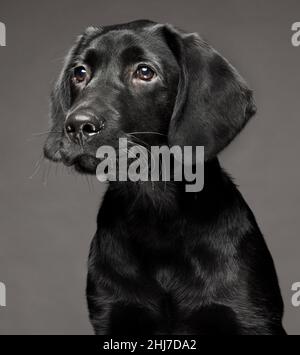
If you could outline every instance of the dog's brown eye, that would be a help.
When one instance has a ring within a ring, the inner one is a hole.
[[[88,77],[88,73],[87,69],[83,66],[79,66],[74,69],[74,79],[76,83],[80,83],[84,82],[87,78]]]
[[[138,79],[145,81],[150,81],[155,76],[155,72],[148,66],[144,65],[140,65],[142,66],[139,66],[136,72],[136,75]]]

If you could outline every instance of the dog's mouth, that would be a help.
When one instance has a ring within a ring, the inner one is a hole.
[[[84,146],[76,145],[65,139],[59,140],[50,136],[44,147],[44,156],[52,162],[61,163],[68,167],[72,167],[78,172],[82,174],[89,174],[96,175],[97,171],[97,168],[102,161],[110,161],[105,149],[104,148],[105,153],[98,155],[97,147]],[[118,168],[127,170],[127,165],[136,160],[139,156],[130,155],[128,149],[135,145],[130,141],[128,144],[126,140],[126,146],[120,145],[120,138],[118,144],[115,142],[108,144],[104,144],[98,148],[99,150],[102,146],[105,148],[109,145],[115,152],[115,162],[112,166],[116,165],[116,169]],[[141,153],[142,158],[148,156],[147,151]],[[120,159],[126,160],[127,164],[119,164]],[[142,147],[139,143],[136,146]]]
[[[53,162],[58,163],[62,163],[68,167],[74,167],[77,172],[87,174],[95,174],[97,169],[97,165],[101,162],[96,157],[94,152],[87,149],[83,150],[81,147],[73,146],[67,141],[61,141],[50,136],[46,143],[44,147],[44,154],[45,158]]]
[[[69,167],[74,167],[76,171],[80,173],[91,174],[95,174],[97,169],[97,165],[99,164],[99,159],[98,159],[94,156],[86,153],[75,156],[71,156],[63,152],[60,153],[61,157],[61,162],[62,160],[63,164]]]

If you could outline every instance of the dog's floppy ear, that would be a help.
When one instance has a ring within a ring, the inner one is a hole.
[[[240,131],[256,111],[252,93],[242,78],[229,62],[205,42],[196,34],[186,34],[168,25],[163,30],[171,49],[175,55],[181,69],[181,74],[176,102],[169,129],[169,145],[192,146],[200,145],[205,147],[205,161],[215,157]]]

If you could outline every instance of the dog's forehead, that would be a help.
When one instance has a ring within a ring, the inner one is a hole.
[[[90,42],[86,50],[94,50],[100,53],[104,53],[108,55],[118,56],[126,51],[135,50],[133,51],[143,53],[145,54],[150,53],[154,54],[157,53],[158,55],[166,50],[168,47],[163,38],[156,33],[150,30],[146,29],[137,30],[127,29],[123,29],[121,30],[112,30],[99,35]]]

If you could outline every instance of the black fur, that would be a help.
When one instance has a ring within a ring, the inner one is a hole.
[[[238,133],[255,112],[252,93],[234,68],[221,56],[195,34],[187,34],[169,25],[161,25],[148,21],[137,21],[127,24],[98,28],[90,28],[79,38],[67,57],[65,65],[52,95],[52,113],[53,127],[45,146],[45,156],[52,160],[75,166],[79,172],[94,174],[99,161],[95,158],[96,149],[103,144],[116,146],[119,137],[130,137],[132,141],[146,146],[159,145],[205,145],[205,188],[199,193],[185,193],[184,183],[149,183],[111,182],[98,215],[98,229],[92,242],[89,260],[87,295],[91,321],[97,334],[201,334],[285,334],[282,324],[283,305],[273,261],[252,213],[230,178],[221,168],[216,156]],[[65,119],[75,112],[88,110],[104,122],[104,130],[81,146],[67,139],[64,128]],[[152,64],[160,77],[152,83],[133,85],[131,73],[140,62]],[[80,62],[91,67],[92,77],[88,85],[79,90],[72,85],[72,70]],[[160,134],[141,134],[137,132],[159,132]]]

